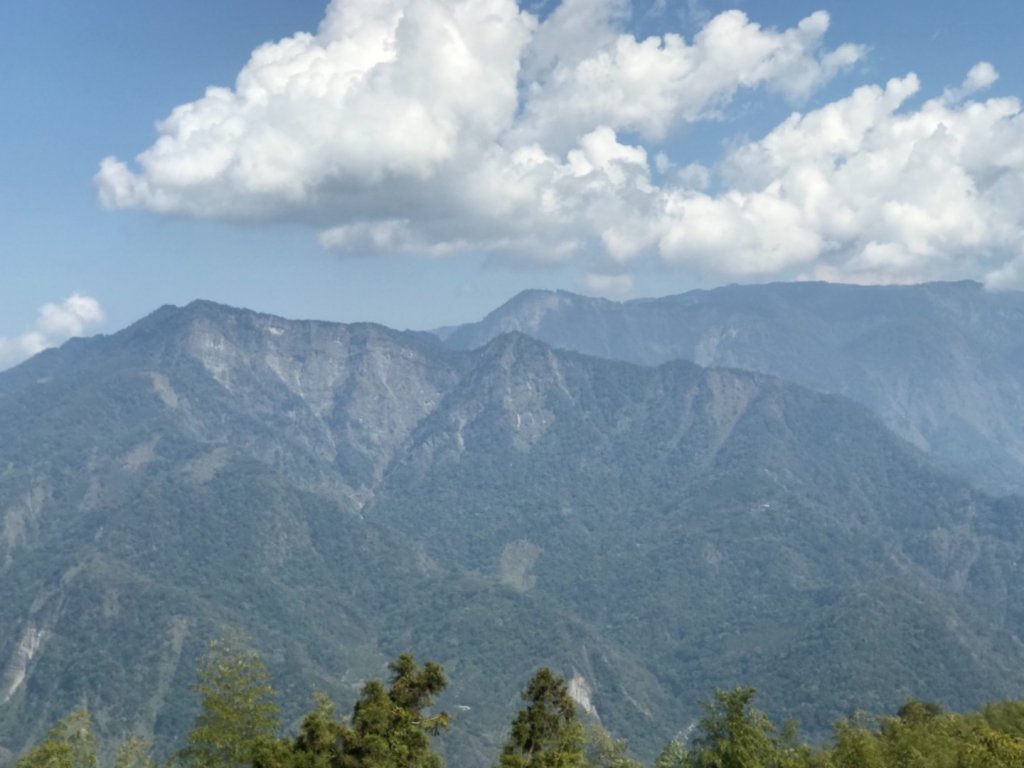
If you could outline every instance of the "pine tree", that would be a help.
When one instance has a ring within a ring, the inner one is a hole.
[[[98,763],[96,739],[92,729],[90,716],[88,710],[82,709],[74,712],[58,723],[49,731],[46,738],[32,749],[17,762],[16,768],[97,768]]]
[[[392,675],[389,688],[377,679],[364,685],[349,722],[336,719],[334,705],[326,694],[316,694],[314,709],[304,717],[298,735],[291,741],[262,741],[253,762],[254,768],[443,768],[442,759],[431,749],[430,738],[448,726],[450,717],[444,712],[432,715],[425,712],[433,703],[434,699],[448,684],[442,667],[430,661],[421,668],[410,655],[404,654],[389,665]]]
[[[244,647],[236,638],[214,641],[200,663],[197,674],[198,680],[192,689],[202,695],[202,709],[187,739],[188,746],[178,754],[179,759],[195,768],[231,768],[252,764],[261,750],[272,748],[277,742],[280,723],[268,672],[259,653]]]
[[[564,680],[546,668],[540,668],[533,677],[521,697],[528,705],[517,714],[499,760],[499,768],[580,768],[585,764],[583,728],[576,718],[575,706]]]
[[[716,689],[712,702],[702,702],[707,714],[699,722],[699,734],[684,762],[687,768],[794,768],[806,762],[807,750],[798,746],[795,739],[795,726],[784,729],[782,736],[777,736],[775,727],[764,713],[749,704],[757,690],[749,687],[742,687],[727,691]]]
[[[642,764],[629,756],[627,745],[625,741],[615,739],[607,730],[595,723],[591,723],[584,728],[585,759],[587,768],[643,768]]]
[[[390,688],[386,689],[380,681],[371,681],[364,686],[353,713],[351,727],[341,730],[342,753],[339,768],[442,768],[442,759],[430,748],[430,737],[449,726],[448,714],[427,715],[423,711],[431,706],[435,697],[448,685],[445,675],[439,664],[429,662],[420,668],[410,654],[404,654],[389,665],[392,675]]]

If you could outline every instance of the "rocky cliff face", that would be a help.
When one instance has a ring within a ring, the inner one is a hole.
[[[223,309],[199,303],[190,308],[192,316],[184,341],[184,352],[197,362],[224,391],[218,394],[224,409],[217,420],[193,421],[196,436],[206,442],[230,441],[257,459],[272,465],[312,489],[333,492],[360,507],[415,426],[434,409],[444,390],[458,380],[458,357],[444,354],[429,338],[395,332],[379,326],[287,321],[253,313],[224,313]],[[295,457],[302,456],[306,466],[301,466]]]
[[[0,705],[7,704],[13,696],[24,683],[28,675],[32,662],[40,651],[48,633],[30,624],[25,629],[15,648],[14,652],[7,664],[0,686]]]

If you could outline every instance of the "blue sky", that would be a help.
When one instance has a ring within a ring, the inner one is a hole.
[[[0,190],[0,368],[71,335],[115,330],[162,305],[206,298],[290,316],[424,328],[476,319],[524,287],[562,288],[618,297],[659,295],[725,283],[807,278],[875,282],[973,278],[997,288],[1021,288],[1024,278],[1024,125],[1016,98],[1024,95],[1024,59],[1018,39],[1024,16],[1020,1],[938,2],[671,1],[575,0],[515,3],[511,0],[288,0],[177,0],[173,3],[33,1],[1,3],[0,147],[6,162]],[[188,113],[157,128],[181,104]]]

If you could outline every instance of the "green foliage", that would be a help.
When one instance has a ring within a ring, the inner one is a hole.
[[[683,760],[685,768],[796,768],[806,762],[805,750],[797,745],[794,726],[785,728],[780,736],[766,714],[750,705],[756,690],[749,687],[742,687],[727,691],[716,689],[713,700],[703,703],[706,713],[698,726],[699,732],[690,751]]]
[[[978,713],[958,714],[944,714],[938,704],[913,700],[902,706],[896,716],[871,719],[862,715],[837,723],[833,748],[824,752],[827,768],[1024,768],[1024,740],[1013,734],[1024,726],[1020,706],[990,705]],[[985,718],[997,710],[1002,717],[999,729],[990,725]]]
[[[150,754],[151,745],[147,740],[137,737],[130,737],[118,749],[115,757],[114,768],[156,768],[156,764]]]
[[[528,705],[519,712],[512,724],[509,736],[503,748],[498,764],[499,768],[581,768],[584,764],[584,737],[583,728],[576,718],[575,706],[564,680],[547,668],[540,668],[520,696]]]
[[[429,714],[425,712],[448,683],[441,666],[430,661],[421,668],[411,655],[403,654],[388,666],[392,674],[390,688],[375,679],[366,683],[354,708],[350,725],[334,717],[334,705],[326,694],[319,693],[315,696],[314,707],[304,718],[298,734],[293,741],[267,745],[254,762],[256,768],[422,768],[442,768],[442,759],[431,750],[430,737],[449,727],[449,716],[445,713]]]
[[[179,759],[191,768],[229,768],[252,763],[261,752],[276,741],[280,726],[269,675],[260,654],[241,645],[237,639],[223,639],[213,642],[201,661],[197,674],[198,680],[192,689],[202,696],[202,710],[187,738],[188,746],[179,753]]]
[[[17,761],[16,768],[99,768],[100,763],[98,743],[93,729],[91,716],[87,709],[80,709],[70,714],[53,727],[44,739]],[[116,750],[112,768],[155,768],[155,764],[149,754],[150,744],[147,740],[137,737],[129,737]]]
[[[1019,738],[1024,739],[1024,701],[1004,701],[987,704],[983,707],[980,714],[986,725],[997,731]]]
[[[1005,733],[1001,733],[982,726],[970,742],[962,746],[959,752],[958,768],[1024,768],[1024,741]]]
[[[431,706],[435,698],[448,684],[441,666],[430,661],[420,668],[410,654],[404,654],[389,665],[392,675],[390,688],[386,689],[379,681],[371,681],[365,685],[353,711],[352,726],[341,733],[344,750],[341,764],[342,768],[442,768],[441,758],[431,750],[429,737],[448,727],[450,719],[445,712],[427,716],[424,710]]]
[[[681,741],[677,739],[671,739],[658,755],[653,764],[654,768],[685,768],[688,753],[686,745]]]
[[[341,757],[344,747],[341,740],[346,730],[343,724],[335,720],[334,714],[335,708],[328,695],[318,691],[314,696],[314,707],[303,719],[298,734],[287,750],[284,759],[269,761],[258,761],[257,768],[275,768],[280,765],[287,765],[293,768],[329,768],[342,762]]]
[[[865,721],[865,716],[861,714],[847,720],[841,720],[835,725],[834,739],[835,745],[829,756],[829,765],[835,768],[884,768],[885,760],[881,745]]]
[[[88,711],[83,709],[72,713],[53,727],[48,733],[46,738],[17,762],[16,768],[98,768],[97,745]]]
[[[337,719],[331,698],[319,692],[294,738],[277,738],[276,710],[269,699],[273,692],[259,656],[234,642],[219,641],[201,661],[195,690],[203,695],[203,711],[178,758],[190,768],[443,768],[442,758],[431,749],[430,737],[449,727],[448,714],[427,712],[449,681],[441,667],[432,661],[420,667],[411,655],[403,654],[390,664],[390,685],[374,679],[364,685],[349,720]],[[938,703],[909,699],[894,716],[880,717],[861,714],[836,722],[832,745],[815,749],[798,741],[795,722],[776,729],[767,715],[751,705],[755,689],[741,686],[727,691],[716,688],[689,746],[677,740],[667,743],[652,768],[1024,768],[1024,701],[1003,701],[966,714],[946,713]],[[585,727],[579,722],[565,681],[546,668],[539,669],[521,695],[526,705],[516,716],[495,768],[642,768],[629,754],[624,744],[594,722]],[[89,712],[79,709],[54,726],[43,740],[18,761],[15,768],[101,768]],[[112,768],[155,768],[146,741],[130,737],[116,752]]]
[[[589,723],[584,728],[585,763],[587,768],[642,768],[642,764],[629,755],[626,741],[616,739],[606,730],[597,724]]]

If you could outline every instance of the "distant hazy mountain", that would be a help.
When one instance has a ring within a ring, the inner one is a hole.
[[[912,694],[963,706],[1024,691],[1022,576],[1024,501],[994,500],[943,474],[859,405],[758,374],[673,362],[653,369],[558,351],[521,334],[502,335],[474,352],[452,351],[431,335],[395,332],[379,326],[297,322],[197,301],[184,309],[166,307],[116,335],[72,342],[0,375],[0,747],[14,754],[72,707],[87,702],[106,736],[154,731],[160,744],[188,729],[195,703],[186,689],[205,641],[229,626],[242,628],[266,655],[291,717],[308,707],[310,691],[324,687],[347,706],[361,680],[383,674],[386,660],[405,650],[442,662],[453,682],[445,703],[459,714],[444,746],[455,768],[490,762],[518,704],[517,691],[542,663],[576,679],[574,690],[609,728],[647,758],[700,714],[696,704],[714,685],[757,684],[768,709],[819,730],[853,708],[892,709]]]
[[[476,348],[503,332],[521,331],[556,347],[652,366],[674,359],[687,359],[703,365],[736,367],[776,375],[819,391],[847,395],[874,410],[888,426],[953,469],[993,492],[1023,492],[1024,484],[1024,292],[989,293],[973,282],[902,286],[868,287],[819,283],[786,283],[727,287],[667,297],[619,303],[561,292],[529,291],[519,295],[480,322],[445,331],[448,344],[459,349]]]

